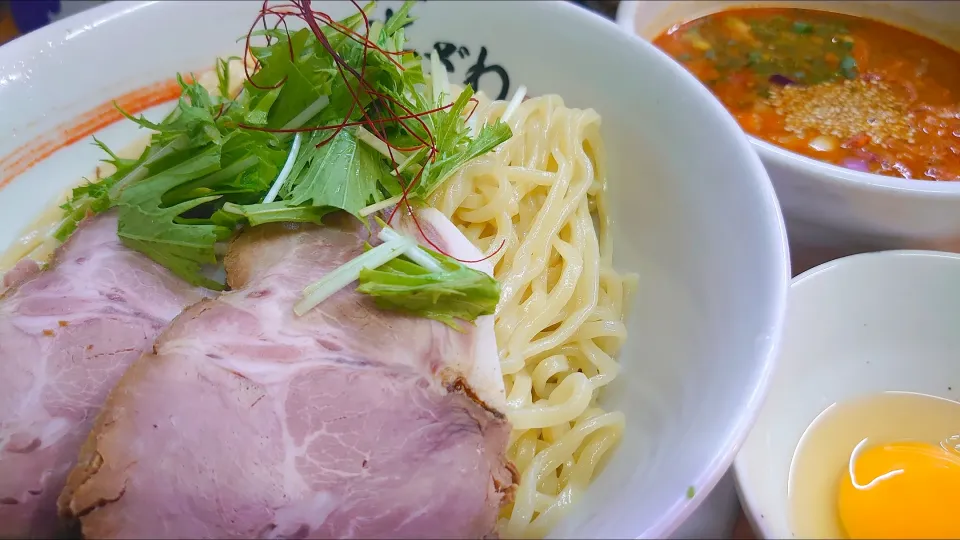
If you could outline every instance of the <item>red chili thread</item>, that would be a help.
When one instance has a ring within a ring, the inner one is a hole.
[[[259,60],[249,52],[251,48],[250,43],[254,30],[259,22],[263,21],[264,30],[267,31],[266,22],[266,16],[272,12],[268,7],[269,0],[264,0],[260,11],[249,29],[245,39],[244,55],[243,62],[245,78],[253,87],[263,90],[270,90],[278,88],[286,81],[286,76],[275,85],[270,87],[259,86],[254,82],[250,73],[250,67],[246,61],[247,56],[250,55],[254,60],[254,71],[258,70],[260,66]],[[270,46],[270,35],[265,35],[267,46]],[[288,39],[291,49],[292,51],[292,42]]]
[[[337,65],[339,71],[352,95],[355,99],[354,107],[359,103],[359,99],[349,81],[343,73],[343,69],[349,71],[357,80],[359,86],[363,87],[366,92],[375,98],[383,99],[400,108],[418,122],[432,141],[428,143],[412,132],[410,133],[422,143],[435,149],[435,140],[427,125],[422,119],[423,113],[416,114],[400,102],[391,96],[376,91],[353,67],[348,64],[337,54],[321,31],[314,17],[307,15],[313,13],[310,8],[311,0],[299,0],[304,11],[304,17],[307,23],[325,49],[331,54]],[[355,1],[351,0],[355,7],[359,10],[367,28],[367,36],[369,33],[369,22],[366,14]],[[364,109],[363,114],[368,123],[371,120],[368,113]],[[364,54],[361,69],[366,69],[366,58]],[[388,147],[392,146],[390,142],[380,138]],[[388,108],[395,121],[397,116]],[[400,124],[404,125],[401,120]]]
[[[429,135],[432,142],[428,143],[414,133],[410,133],[425,145],[429,145],[435,150],[433,137],[425,123],[420,117],[427,113],[414,113],[409,109],[389,96],[375,91],[363,77],[366,67],[366,51],[369,47],[369,21],[364,11],[353,1],[354,5],[360,12],[367,30],[364,36],[365,50],[360,73],[346,63],[332,48],[319,26],[310,7],[310,0],[302,0],[298,5],[301,10],[301,18],[305,20],[321,44],[335,60],[338,70],[354,100],[344,122],[334,127],[334,132],[317,146],[325,144],[334,138],[345,127],[346,119],[350,117],[360,101],[355,89],[344,73],[344,69],[350,72],[356,79],[358,83],[371,96],[389,101],[407,112],[411,119],[417,120]],[[397,148],[380,135],[373,119],[363,109],[364,121],[362,125],[368,126],[388,148]],[[388,120],[398,121],[397,115],[388,109],[393,118]],[[278,16],[284,16],[289,13],[283,13]],[[329,16],[324,19],[330,20]]]
[[[351,29],[342,25],[324,13],[314,11],[313,14],[323,19],[326,24],[356,42],[360,43],[385,55],[388,60],[401,70],[404,69],[401,63],[392,58],[392,56],[403,56],[411,53],[414,51],[388,51],[369,41],[369,29],[365,36],[361,36]]]
[[[355,0],[350,0],[362,16],[365,32],[361,34],[335,21],[325,13],[312,10],[312,0],[294,0],[289,4],[273,7],[269,7],[269,0],[264,0],[261,9],[248,32],[245,41],[244,57],[252,56],[254,60],[253,72],[257,71],[261,64],[251,52],[251,37],[258,23],[263,23],[267,45],[271,44],[271,37],[267,31],[267,16],[276,16],[275,31],[282,24],[287,35],[291,62],[296,59],[285,18],[293,15],[306,23],[321,45],[333,58],[339,74],[353,98],[352,102],[343,122],[335,125],[288,129],[278,129],[236,124],[239,128],[272,132],[310,132],[322,130],[334,130],[331,134],[319,143],[317,147],[328,143],[347,127],[362,126],[384,143],[398,179],[403,180],[393,152],[417,151],[424,148],[429,148],[427,160],[434,162],[438,153],[435,137],[423,119],[424,116],[449,108],[452,104],[418,113],[414,112],[392,96],[377,91],[365,78],[367,63],[366,58],[370,49],[376,50],[400,69],[404,69],[402,63],[392,58],[414,53],[411,51],[386,51],[370,40],[370,26],[368,16]],[[318,20],[339,33],[363,45],[362,61],[359,71],[345,61],[333,48],[320,26]],[[395,206],[388,219],[388,225],[401,206],[407,209],[420,234],[433,249],[462,263],[477,263],[492,257],[504,247],[505,241],[490,255],[474,261],[458,259],[437,246],[424,232],[409,201],[409,194],[424,173],[422,168],[413,179],[403,188],[399,204]],[[413,147],[398,147],[388,141],[383,130],[388,122],[398,123],[421,144]],[[361,100],[361,91],[372,98],[372,108],[379,113],[385,113],[387,118],[372,118],[366,108],[360,106]],[[248,63],[244,60],[244,75],[253,87],[263,90],[271,90],[279,87],[286,82],[286,76],[273,87],[259,86],[253,82]],[[422,138],[405,124],[406,120],[419,123],[428,140]],[[352,123],[349,119],[359,106],[363,118]],[[474,106],[467,118],[473,115],[479,102],[471,97]],[[398,115],[393,108],[401,109],[406,114]],[[352,84],[348,74],[354,78],[356,85]],[[222,106],[217,118],[225,111]]]
[[[214,121],[218,120],[226,111],[230,107],[225,107],[226,103],[221,103],[217,114],[214,118]]]
[[[287,133],[310,132],[334,129],[342,124],[323,126],[312,126],[296,128],[268,128],[260,126],[255,126],[242,123],[239,123],[235,126],[243,129],[281,133]],[[446,105],[415,114],[398,116],[394,118],[376,118],[371,120],[377,124],[382,124],[395,121],[395,119],[411,119],[417,116],[435,113],[453,107],[453,102]],[[369,125],[366,121],[362,121],[346,122],[341,125],[345,127],[352,127]],[[418,150],[424,147],[422,146],[415,148]]]
[[[473,107],[466,117],[466,121],[469,121],[472,117],[479,105],[479,101],[475,98],[470,98],[469,102],[473,103]]]

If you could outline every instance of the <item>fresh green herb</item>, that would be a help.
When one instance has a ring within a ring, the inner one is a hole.
[[[120,158],[115,154],[101,141],[94,137],[94,143],[111,157],[102,161],[115,167],[116,172],[98,182],[89,182],[73,189],[70,199],[60,207],[64,210],[64,217],[58,225],[54,234],[58,240],[63,241],[74,232],[79,222],[89,214],[95,214],[108,210],[112,205],[110,194],[110,190],[120,179],[141,176],[140,171],[146,173],[147,169],[145,165],[148,161],[148,153],[144,152],[139,159],[126,159]]]
[[[377,236],[384,242],[374,248],[369,245],[363,254],[347,262],[303,290],[303,296],[293,310],[299,315],[303,315],[352,282],[359,280],[358,292],[372,296],[376,305],[382,309],[396,311],[437,320],[459,331],[463,331],[457,320],[472,322],[479,316],[493,314],[499,299],[500,287],[498,282],[483,272],[473,269],[446,255],[418,246],[414,240],[399,234],[378,218],[381,229]]]
[[[105,179],[78,187],[63,206],[64,216],[55,236],[63,242],[85,216],[117,207],[119,217],[118,234],[125,245],[143,253],[190,283],[220,290],[225,286],[205,276],[207,267],[219,265],[217,244],[230,238],[238,226],[283,221],[320,222],[325,214],[342,210],[361,217],[361,209],[399,197],[405,190],[412,199],[425,199],[460,167],[510,138],[510,129],[500,121],[484,127],[474,137],[463,119],[473,90],[467,87],[453,104],[444,103],[445,96],[430,93],[419,56],[407,50],[403,26],[412,20],[408,13],[414,2],[408,0],[387,22],[373,22],[368,33],[376,47],[368,46],[321,22],[307,5],[301,16],[310,18],[308,28],[287,32],[284,25],[251,34],[267,40],[267,44],[249,48],[258,65],[237,96],[230,96],[230,59],[217,60],[218,95],[211,95],[197,82],[179,79],[183,93],[175,109],[160,122],[127,117],[152,133],[149,147],[136,159],[121,159],[96,139],[117,170]],[[475,309],[464,307],[471,301],[490,309],[485,301],[492,288],[448,260],[440,273],[405,276],[430,285],[410,288],[407,293],[373,287],[385,306],[411,299],[411,306],[423,306],[424,287],[441,292],[429,316],[472,319]],[[363,35],[364,15],[358,13],[339,22],[339,27]],[[400,169],[395,162],[398,147],[420,147]],[[290,133],[305,126],[313,127],[295,138]],[[369,18],[375,4],[371,2],[363,8]],[[469,300],[450,301],[458,293]]]
[[[181,78],[182,95],[176,108],[161,123],[153,123],[144,118],[127,117],[142,127],[154,131],[150,144],[138,160],[121,160],[108,151],[118,171],[99,182],[78,187],[64,207],[66,216],[58,229],[57,237],[63,241],[75,228],[77,222],[88,214],[119,206],[118,235],[127,246],[140,251],[190,283],[218,290],[224,287],[204,276],[202,265],[216,265],[215,243],[229,237],[232,231],[208,219],[217,207],[228,201],[247,202],[256,199],[269,185],[266,179],[276,174],[284,156],[276,136],[264,132],[230,129],[215,117],[229,103],[226,99],[212,97],[198,82],[187,83]],[[229,76],[227,69],[217,69],[221,77]],[[239,113],[243,105],[233,104],[233,109]]]
[[[298,315],[303,315],[340,290],[358,279],[362,270],[367,267],[379,267],[398,257],[406,250],[417,245],[412,240],[406,237],[400,237],[369,249],[361,255],[342,265],[305,289],[303,298],[294,307],[294,312]]]
[[[215,290],[222,288],[220,284],[202,275],[203,265],[216,265],[215,245],[218,239],[225,239],[232,231],[209,223],[186,224],[179,219],[180,215],[198,206],[219,199],[217,195],[195,198],[170,207],[162,207],[160,196],[172,187],[219,171],[220,154],[215,144],[167,169],[162,174],[150,177],[127,188],[120,197],[118,235],[127,246],[141,252],[178,275],[190,277],[192,282]]]
[[[461,119],[474,90],[467,86],[449,110],[438,112],[435,121],[439,152],[434,160],[424,160],[422,176],[412,192],[415,198],[425,199],[455,172],[466,163],[490,151],[511,137],[510,127],[501,121],[485,126],[473,139],[469,135],[469,130]]]
[[[793,31],[798,34],[809,34],[813,32],[813,26],[809,23],[801,21],[795,21],[792,26]]]
[[[306,206],[291,206],[285,201],[255,204],[249,205],[237,205],[230,203],[225,203],[221,211],[213,216],[214,222],[233,227],[237,222],[245,220],[251,227],[274,222],[294,222],[322,224],[322,218],[331,212],[330,208]]]
[[[226,98],[230,97],[230,62],[233,60],[241,61],[242,59],[235,56],[217,59],[215,66],[218,82],[218,90],[219,96]]]
[[[365,268],[359,271],[359,285],[357,291],[374,297],[376,305],[382,309],[393,310],[437,320],[457,330],[462,330],[457,323],[457,319],[473,322],[479,316],[493,314],[499,300],[500,288],[499,283],[487,274],[468,267],[454,259],[431,250],[424,249],[440,265],[441,271],[430,271],[404,257],[396,258],[376,269]]]
[[[852,56],[847,55],[843,57],[840,63],[840,68],[847,79],[851,79],[856,78],[858,73],[857,68],[857,64],[855,60]]]
[[[399,186],[395,181],[391,181],[389,168],[381,155],[357,139],[356,129],[343,129],[332,140],[310,152],[303,152],[294,164],[289,179],[280,190],[278,202],[240,206],[239,211],[254,225],[276,221],[299,221],[303,220],[317,222],[324,214],[338,210],[344,210],[359,217],[359,210],[384,198],[383,186]],[[306,144],[311,149],[328,136],[326,132],[316,132]],[[313,209],[302,213],[300,209]]]
[[[780,16],[758,16],[749,18],[729,17],[707,17],[696,30],[684,30],[683,39],[705,51],[702,57],[712,62],[722,80],[742,70],[748,70],[757,77],[752,85],[757,94],[763,95],[769,90],[769,78],[776,75],[786,75],[810,85],[856,77],[856,68],[826,61],[832,57],[841,59],[849,55],[853,44],[845,26],[828,16],[814,16],[810,19],[792,21]]]
[[[689,486],[686,491],[686,495],[688,499],[693,499],[695,495],[695,489],[693,486]]]

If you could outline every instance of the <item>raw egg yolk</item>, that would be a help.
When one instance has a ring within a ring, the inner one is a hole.
[[[856,457],[853,465],[855,478],[851,479],[849,469],[841,475],[838,497],[838,512],[842,526],[850,539],[902,539],[917,538],[960,539],[960,455],[948,452],[941,447],[915,442],[902,442],[869,448]],[[871,484],[872,480],[889,473],[887,477]]]

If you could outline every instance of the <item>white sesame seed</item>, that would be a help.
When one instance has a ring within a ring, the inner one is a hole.
[[[811,86],[791,85],[771,89],[770,102],[776,112],[784,117],[785,131],[802,136],[809,132],[831,135],[844,140],[865,133],[875,144],[891,138],[907,141],[914,139],[915,131],[908,121],[911,117],[906,113],[907,103],[896,95],[889,86],[881,81],[867,81],[858,79],[823,83]]]

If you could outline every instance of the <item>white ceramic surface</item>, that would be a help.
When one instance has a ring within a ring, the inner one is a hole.
[[[452,80],[459,83],[480,54],[508,71],[511,85],[526,84],[533,93],[560,92],[570,105],[596,108],[604,117],[619,268],[640,272],[641,284],[629,323],[631,335],[622,354],[623,374],[604,397],[606,405],[626,410],[627,428],[623,443],[582,502],[552,535],[560,537],[663,537],[672,533],[724,474],[753,421],[763,398],[780,334],[789,274],[785,234],[774,192],[759,160],[731,117],[692,76],[644,41],[618,31],[614,24],[568,3],[524,2],[424,2],[413,9],[421,18],[407,30],[414,46],[423,52],[439,41],[455,43]],[[0,48],[0,158],[110,98],[185,71],[207,68],[215,56],[240,52],[236,39],[250,27],[258,2],[113,3],[50,25]],[[60,150],[0,190],[0,249],[9,244],[19,229],[62,190],[90,172],[101,154],[86,140]],[[133,139],[136,131],[126,121],[103,129],[99,135],[111,147]],[[338,19],[352,9],[348,3],[315,3]],[[493,73],[481,78],[481,89],[498,93],[500,80]],[[157,107],[146,114],[154,119],[169,107]],[[691,485],[697,494],[690,501],[686,494]]]
[[[740,507],[736,492],[736,486],[732,466],[728,471],[692,514],[674,533],[670,538],[674,540],[691,539],[725,539],[730,538],[734,530],[736,520],[740,513]]]
[[[960,182],[937,182],[908,180],[863,173],[819,162],[751,137],[751,141],[759,154],[774,184],[783,209],[795,257],[794,267],[801,270],[840,256],[873,250],[906,248],[960,251]],[[949,46],[960,49],[960,3],[933,1],[815,1],[724,0],[648,1],[624,0],[619,7],[616,20],[623,29],[651,40],[674,24],[736,6],[782,6],[829,10],[857,15],[865,15],[928,35]]]
[[[760,538],[789,538],[787,488],[790,464],[800,436],[819,413],[834,403],[877,392],[892,390],[922,393],[960,401],[960,362],[956,361],[960,343],[957,322],[960,318],[960,255],[925,251],[891,251],[851,256],[818,267],[796,277],[791,288],[786,328],[781,352],[767,400],[756,423],[735,462],[737,482],[745,512]]]

